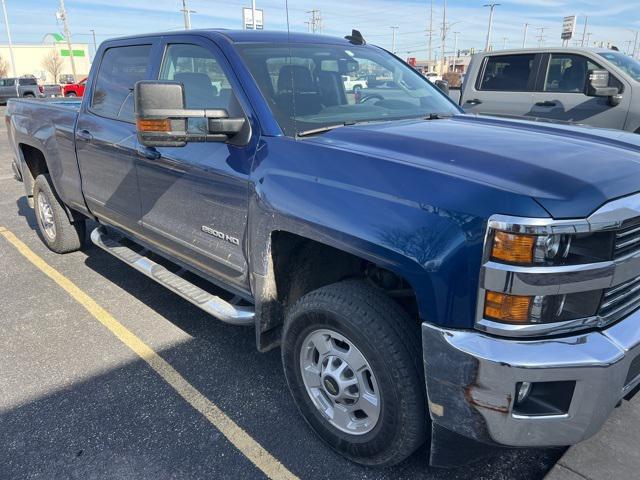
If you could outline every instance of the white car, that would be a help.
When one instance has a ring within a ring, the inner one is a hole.
[[[442,77],[438,74],[434,72],[430,72],[423,75],[427,78],[427,79],[433,83],[439,80],[442,80]]]
[[[368,87],[366,80],[362,79],[353,79],[349,76],[343,75],[342,78],[344,84],[345,90],[351,92],[356,93],[360,90]]]

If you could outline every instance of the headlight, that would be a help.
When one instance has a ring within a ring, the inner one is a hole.
[[[536,235],[513,233],[497,230],[492,232],[491,242],[490,259],[499,262],[517,265],[556,265],[590,263],[608,260],[611,258],[614,236],[608,232],[568,234],[550,234]]]

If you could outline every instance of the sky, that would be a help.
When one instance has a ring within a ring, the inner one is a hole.
[[[522,47],[524,34],[524,24],[528,22],[527,46],[539,46],[542,37],[545,46],[559,45],[563,16],[578,15],[575,40],[581,41],[585,17],[589,17],[587,31],[590,42],[610,42],[626,52],[632,49],[636,30],[640,30],[640,0],[493,0],[502,3],[495,8],[492,44],[494,49]],[[292,31],[307,31],[311,9],[320,10],[324,26],[322,34],[344,36],[354,28],[359,29],[368,42],[388,49],[392,47],[392,26],[397,27],[396,50],[399,56],[426,59],[428,55],[427,39],[431,0],[289,0],[289,26]],[[73,41],[93,44],[91,29],[96,33],[97,43],[108,38],[147,32],[183,29],[182,0],[65,0]],[[13,42],[19,43],[40,43],[47,32],[62,32],[62,26],[56,19],[59,0],[6,0]],[[484,49],[490,10],[482,6],[490,1],[448,0],[447,5],[447,26],[446,51],[449,56],[454,49],[454,32],[458,32],[457,49]],[[192,28],[241,28],[241,11],[243,6],[250,6],[251,0],[188,0],[189,9],[196,11],[191,15]],[[283,30],[287,28],[286,0],[256,0],[257,8],[264,9],[265,29]],[[444,0],[433,0],[433,56],[440,55]],[[7,38],[5,26],[0,24],[0,42],[5,43]]]

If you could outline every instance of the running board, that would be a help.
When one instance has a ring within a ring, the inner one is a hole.
[[[245,306],[236,306],[198,287],[142,254],[135,251],[121,243],[119,238],[109,235],[103,227],[96,227],[91,234],[91,239],[94,244],[118,258],[148,277],[172,291],[204,311],[224,322],[235,325],[253,325],[255,313],[253,307]]]

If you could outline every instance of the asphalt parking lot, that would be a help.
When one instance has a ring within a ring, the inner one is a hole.
[[[74,479],[259,478],[289,474],[300,478],[435,479],[541,479],[560,457],[561,450],[508,450],[472,466],[451,470],[429,469],[425,447],[404,463],[392,469],[366,469],[341,458],[318,440],[299,416],[286,388],[278,351],[258,354],[252,329],[233,327],[214,320],[177,296],[90,244],[83,251],[63,256],[50,252],[38,238],[33,212],[27,205],[22,185],[13,178],[4,122],[0,128],[0,225],[33,253],[8,240],[11,235],[0,236],[0,479],[37,478]],[[144,359],[99,319],[101,310],[156,353]],[[151,364],[159,358],[173,373],[165,377]],[[82,293],[74,296],[62,286],[73,283]],[[210,412],[217,407],[222,415],[204,416],[198,405]],[[59,273],[58,282],[42,270],[52,269]],[[240,432],[232,444],[228,432]]]

